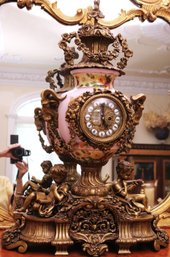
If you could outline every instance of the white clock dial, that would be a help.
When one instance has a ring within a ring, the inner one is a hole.
[[[95,95],[88,99],[82,107],[80,117],[81,117],[80,122],[82,129],[86,135],[87,136],[96,141],[108,142],[113,140],[119,136],[123,131],[124,126],[126,117],[126,114],[125,109],[122,103],[115,97],[112,95],[103,94],[99,95]]]

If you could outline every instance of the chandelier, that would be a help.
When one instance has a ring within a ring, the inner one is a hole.
[[[100,8],[100,0],[94,0],[94,6],[83,9],[79,9],[74,17],[65,16],[57,7],[57,3],[53,3],[43,0],[18,0],[17,4],[19,8],[31,9],[34,4],[39,5],[57,21],[65,25],[80,25],[77,32],[63,34],[58,46],[63,50],[64,60],[59,69],[50,70],[47,75],[46,80],[49,84],[49,88],[41,92],[41,108],[36,108],[34,112],[35,123],[42,147],[47,153],[55,152],[64,164],[55,164],[49,168],[48,173],[51,183],[44,182],[44,176],[40,185],[32,186],[34,181],[29,181],[23,189],[22,195],[15,195],[16,207],[14,215],[16,221],[15,226],[4,232],[2,240],[3,248],[12,249],[18,248],[18,252],[25,252],[29,244],[33,243],[39,245],[46,243],[55,247],[55,255],[68,255],[69,246],[80,242],[84,251],[93,256],[99,256],[108,251],[109,242],[115,250],[118,245],[118,254],[130,253],[130,247],[138,243],[153,242],[154,250],[159,250],[161,246],[166,247],[168,243],[168,235],[157,226],[159,214],[169,206],[167,198],[156,209],[148,210],[147,200],[143,187],[143,181],[134,179],[133,165],[125,160],[120,159],[117,166],[117,179],[111,182],[102,178],[101,173],[102,168],[114,154],[118,156],[128,153],[132,145],[136,127],[141,117],[146,97],[142,93],[128,98],[121,92],[114,89],[114,82],[117,77],[125,74],[123,70],[134,53],[128,47],[127,41],[121,34],[115,35],[110,30],[120,26],[136,17],[152,22],[158,18],[170,21],[170,1],[159,0],[131,1],[138,7],[128,11],[122,11],[116,19],[107,22]],[[78,163],[81,167],[81,175],[77,174],[76,167]],[[0,0],[0,5],[11,1]],[[49,140],[46,146],[44,136]]]

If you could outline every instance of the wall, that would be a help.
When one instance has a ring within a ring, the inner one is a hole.
[[[17,103],[18,102],[25,97],[27,97],[30,95],[35,94],[39,95],[42,89],[43,89],[47,86],[46,85],[36,86],[38,87],[32,86],[19,86],[7,85],[3,86],[1,83],[0,88],[0,118],[1,124],[0,145],[0,149],[5,149],[9,143],[10,141],[10,137],[8,136],[12,133],[16,133],[13,130],[13,124],[9,123],[9,113],[11,113],[12,115],[13,109]],[[6,168],[9,163],[9,158],[8,160],[4,158],[0,158],[0,175],[6,175]],[[12,117],[10,117],[10,120],[12,120]]]

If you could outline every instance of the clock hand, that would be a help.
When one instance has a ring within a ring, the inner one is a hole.
[[[106,124],[105,117],[105,107],[104,103],[102,104],[101,105],[101,119],[102,125],[105,129],[109,126]]]

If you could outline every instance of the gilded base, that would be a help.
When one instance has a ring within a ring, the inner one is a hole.
[[[153,242],[153,248],[158,251],[162,247],[167,247],[169,239],[167,233],[159,228],[158,228],[157,223],[158,221],[156,217],[150,213],[141,211],[137,214],[133,207],[127,202],[120,197],[101,197],[97,196],[85,197],[76,197],[74,196],[67,201],[67,203],[63,204],[63,208],[55,216],[48,218],[40,218],[19,212],[15,212],[16,224],[4,233],[2,240],[3,247],[9,250],[17,248],[19,252],[25,253],[29,244],[33,243],[39,245],[46,243],[47,244],[55,246],[55,255],[69,255],[69,246],[77,242],[81,242],[83,251],[85,251],[92,256],[99,256],[104,254],[108,249],[108,243],[112,245],[114,252],[115,247],[115,243],[118,247],[118,254],[127,254],[131,253],[131,247],[140,243]]]

